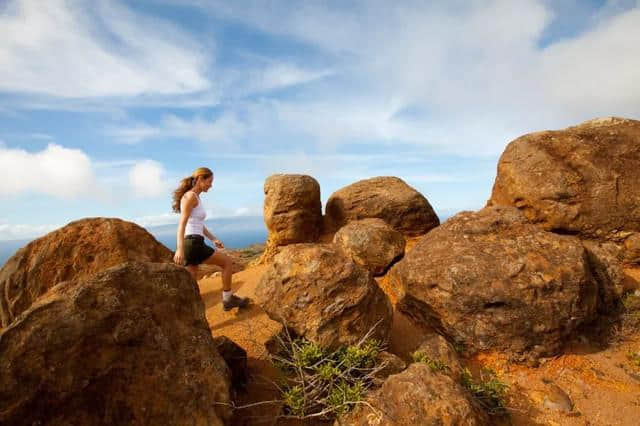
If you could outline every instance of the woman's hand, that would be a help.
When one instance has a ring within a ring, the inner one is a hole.
[[[182,249],[177,249],[173,258],[174,262],[175,263],[182,266],[184,265],[184,250]]]
[[[224,245],[219,239],[215,239],[213,242],[216,247],[220,249],[224,249]]]

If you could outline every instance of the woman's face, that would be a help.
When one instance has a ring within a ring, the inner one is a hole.
[[[203,192],[207,192],[212,186],[213,180],[213,176],[209,176],[208,178],[201,178],[199,179],[200,183],[200,188]]]

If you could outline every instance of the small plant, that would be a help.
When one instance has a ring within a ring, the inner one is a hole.
[[[438,359],[434,360],[427,356],[428,355],[421,351],[415,351],[412,355],[412,359],[416,362],[424,363],[434,372],[443,372],[450,371],[450,367],[445,363],[441,360]]]
[[[627,356],[628,360],[636,367],[640,367],[640,351],[638,352],[630,352]]]
[[[294,356],[301,366],[306,367],[312,367],[325,356],[321,347],[315,343],[305,340],[300,339],[294,342],[293,349]]]
[[[327,398],[327,406],[334,412],[339,415],[340,415],[348,411],[358,402],[362,400],[366,389],[360,381],[351,384],[345,381],[341,381],[337,385],[333,387]]]
[[[290,413],[296,416],[304,416],[305,412],[304,411],[305,405],[304,394],[302,386],[298,385],[289,388],[283,391],[282,395],[286,409]]]
[[[501,382],[494,371],[490,369],[484,369],[481,374],[481,378],[480,382],[476,382],[468,369],[466,368],[462,371],[461,378],[462,385],[470,391],[476,399],[489,415],[496,416],[506,415],[505,397],[508,386],[506,383]]]
[[[380,343],[374,339],[366,341],[362,346],[354,346],[354,345],[346,347],[339,355],[342,359],[344,366],[348,368],[369,368],[374,365],[380,349]]]
[[[280,387],[284,413],[284,417],[293,417],[301,419],[313,417],[329,419],[346,412],[362,401],[367,390],[372,386],[375,374],[385,366],[378,364],[378,354],[384,348],[379,341],[368,338],[372,330],[357,344],[343,347],[330,351],[307,339],[292,338],[286,328],[278,343],[279,352],[272,356],[272,362],[277,366],[284,376]]]
[[[323,380],[329,381],[332,380],[340,375],[340,370],[336,367],[330,363],[323,363],[315,369],[319,377]]]

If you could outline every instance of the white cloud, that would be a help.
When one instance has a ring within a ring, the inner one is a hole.
[[[177,224],[179,218],[178,214],[172,213],[162,213],[164,214],[148,215],[132,219],[133,222],[141,226],[146,227],[160,226],[162,225]]]
[[[562,7],[548,0],[494,0],[470,2],[357,1],[337,7],[329,2],[307,2],[291,7],[289,2],[276,0],[267,4],[248,0],[232,2],[191,0],[194,4],[221,18],[234,20],[277,37],[283,37],[310,46],[330,61],[331,75],[337,77],[300,90],[297,97],[278,101],[264,100],[226,105],[226,113],[243,119],[237,120],[233,135],[255,141],[299,141],[315,147],[351,143],[409,143],[414,146],[463,155],[496,155],[508,141],[524,133],[549,128],[562,128],[593,117],[615,115],[637,117],[640,110],[640,89],[635,78],[640,62],[640,3],[610,0],[600,9],[579,4]],[[588,25],[542,48],[539,44],[545,30],[563,14],[564,21],[575,9],[590,17]],[[407,110],[420,110],[422,115],[413,120],[400,114]]]
[[[236,140],[245,136],[247,130],[246,125],[237,116],[234,111],[229,111],[216,118],[208,119],[198,116],[191,119],[186,119],[173,115],[167,115],[155,126],[143,123],[136,123],[118,128],[112,128],[107,131],[117,142],[132,144],[155,139],[182,139],[193,140],[205,143],[218,143],[218,146],[223,146],[227,149],[231,148]]]
[[[169,192],[169,185],[165,178],[165,171],[163,165],[153,160],[145,160],[137,163],[129,170],[129,183],[135,196],[153,198],[163,196],[167,196]]]
[[[207,220],[213,219],[234,218],[232,217],[262,216],[262,210],[257,207],[240,207],[233,209],[221,207],[217,207],[212,209],[207,209]],[[148,227],[177,224],[179,217],[179,215],[175,213],[161,213],[163,214],[148,215],[131,219],[132,221],[142,226]]]
[[[54,144],[50,144],[40,152],[30,152],[20,149],[11,149],[0,147],[0,168],[2,175],[0,182],[0,196],[10,196],[30,192],[45,194],[67,199],[75,198],[91,194],[98,189],[95,179],[91,159],[81,150],[67,148]]]
[[[204,74],[210,61],[205,53],[205,47],[174,25],[166,21],[141,15],[116,2],[103,0],[87,2],[79,1],[49,0],[45,2],[34,0],[13,0],[3,6],[3,12],[0,16],[0,27],[3,35],[0,41],[0,91],[42,94],[65,98],[169,95],[208,91],[212,86]]]
[[[144,123],[136,123],[129,127],[116,129],[110,129],[108,133],[118,142],[128,144],[136,144],[145,140],[163,136],[160,129]]]
[[[62,225],[49,225],[51,224],[39,225],[15,224],[0,223],[0,241],[7,240],[17,240],[37,238],[60,227]]]
[[[27,136],[30,138],[36,140],[40,140],[44,141],[53,142],[54,141],[54,137],[48,134],[40,133],[32,133]]]
[[[595,114],[600,116],[609,115],[627,115],[634,111],[637,118],[640,111],[640,87],[637,83],[638,70],[640,70],[640,7],[614,17],[579,38],[562,41],[551,46],[542,53],[541,87],[545,88],[545,95],[555,103],[561,105],[571,105],[573,114],[583,117]]]

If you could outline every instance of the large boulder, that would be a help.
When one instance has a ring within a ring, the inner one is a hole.
[[[368,426],[372,425],[387,426],[422,425],[427,426],[463,426],[490,425],[488,417],[477,404],[472,401],[472,397],[462,386],[447,375],[432,371],[425,363],[413,363],[402,373],[390,376],[384,383],[381,388],[371,393],[366,399],[367,404],[360,404],[350,413],[336,420],[334,426]]]
[[[516,355],[525,352],[532,357],[555,354],[576,327],[594,318],[599,301],[599,285],[587,252],[578,238],[547,232],[527,222],[525,217],[513,207],[489,207],[477,212],[461,212],[423,237],[405,257],[392,268],[388,274],[394,285],[401,287],[398,308],[417,321],[434,327],[447,337],[472,352],[477,350],[500,349]]]
[[[356,343],[373,328],[372,337],[383,341],[387,340],[391,324],[392,308],[388,298],[378,286],[369,271],[358,265],[331,245],[313,244],[294,244],[283,248],[263,275],[256,290],[258,302],[271,318],[282,323],[297,336],[304,337],[325,347],[332,348]]]
[[[268,241],[269,246],[281,246],[296,243],[316,242],[320,234],[322,222],[322,206],[320,198],[320,186],[314,178],[306,175],[296,175],[279,174],[270,176],[265,182],[264,187],[265,198],[264,203],[264,220],[269,232]]]
[[[334,232],[351,221],[368,218],[378,218],[382,219],[394,228],[406,235],[414,236],[424,234],[433,228],[439,225],[439,220],[433,209],[425,197],[400,179],[396,177],[376,177],[356,182],[333,193],[327,203],[325,211],[325,224],[328,231]]]
[[[33,241],[21,249],[9,259],[0,271],[0,318],[2,327],[6,327],[22,312],[29,308],[36,299],[58,283],[73,279],[82,279],[104,269],[128,261],[171,262],[172,253],[143,228],[135,224],[118,219],[93,218],[76,221]]]
[[[357,263],[368,269],[375,275],[382,275],[393,262],[403,256],[406,242],[402,233],[393,229],[383,219],[372,218],[351,222],[341,228],[334,236],[334,243],[341,247],[343,251]]]
[[[125,425],[159,424],[168,425],[223,425],[230,419],[229,374],[224,361],[218,354],[204,314],[204,305],[195,282],[186,270],[175,265],[131,262],[107,269],[87,279],[80,278],[60,283],[44,294],[0,333],[0,388],[0,424],[27,425],[45,423],[51,425],[102,424]]]
[[[547,230],[567,234],[577,234],[584,238],[606,239],[621,242],[632,232],[640,231],[640,121],[616,118],[590,120],[580,125],[559,131],[545,131],[522,136],[509,144],[501,157],[489,205],[510,205],[521,209],[529,220],[542,226]]]

